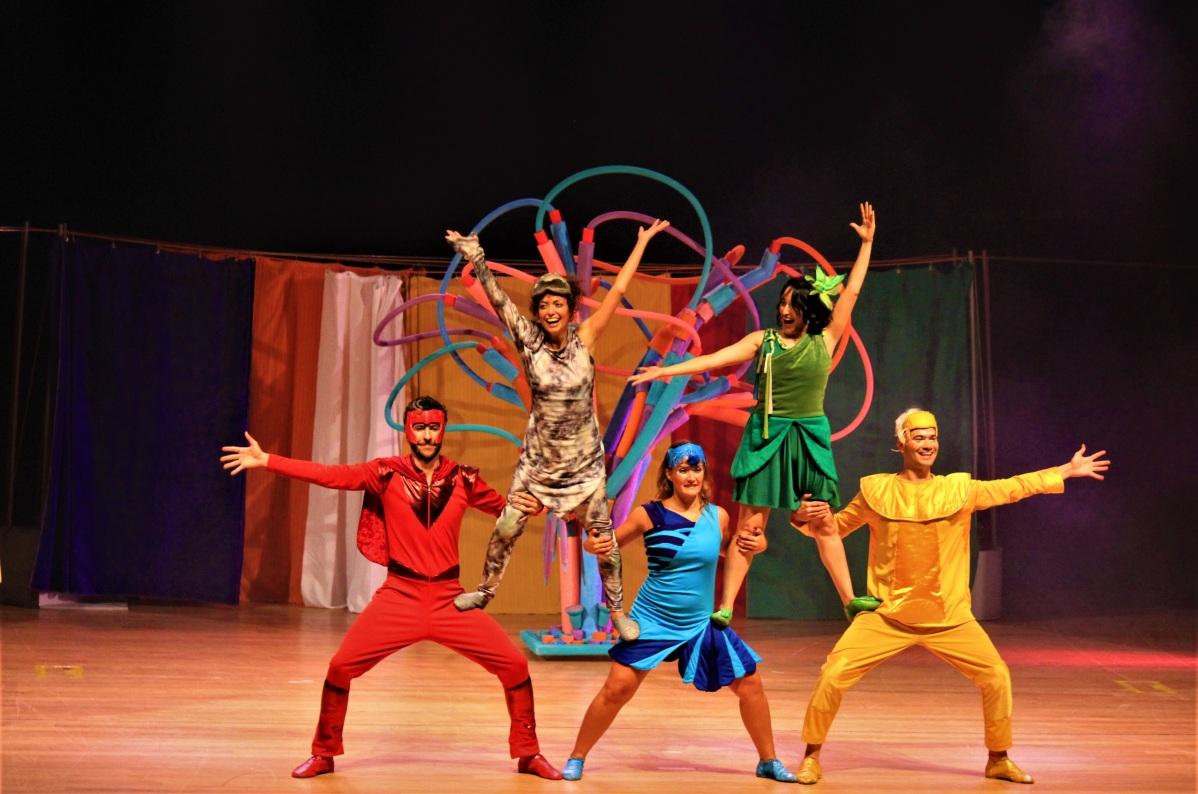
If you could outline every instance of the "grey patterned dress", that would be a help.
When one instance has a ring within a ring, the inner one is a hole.
[[[561,349],[552,349],[542,328],[521,315],[485,263],[475,270],[489,298],[510,332],[523,363],[532,394],[532,405],[524,438],[523,450],[513,478],[556,514],[564,516],[580,507],[596,490],[605,489],[604,453],[594,405],[594,361],[578,335],[576,325],[569,326],[566,342]]]
[[[511,334],[523,364],[532,394],[532,404],[520,457],[508,493],[529,492],[560,517],[570,520],[572,513],[591,532],[610,535],[612,527],[607,501],[604,452],[594,404],[594,362],[573,325],[569,325],[565,342],[559,350],[551,348],[543,328],[524,317],[494,277],[476,240],[470,239],[454,246],[474,264],[476,275],[494,309]],[[501,515],[490,540],[483,579],[476,593],[464,593],[454,601],[460,609],[482,607],[491,600],[506,568],[515,541],[523,531],[528,516],[508,506]],[[618,545],[608,560],[599,563],[607,604],[614,612],[623,610],[621,567]],[[625,615],[614,622],[623,638],[635,639],[638,627]]]

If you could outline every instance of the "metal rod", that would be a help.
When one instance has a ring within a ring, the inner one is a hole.
[[[979,414],[979,384],[980,352],[978,302],[978,285],[975,273],[969,293],[969,329],[970,361],[971,437],[972,448],[971,472],[979,473],[979,425],[983,418]]]
[[[72,230],[67,232],[65,226],[54,229],[42,228],[29,228],[31,233],[60,235],[67,234],[73,238],[87,239],[126,244],[150,246],[166,251],[182,253],[219,254],[226,256],[252,257],[256,256],[300,260],[333,261],[343,263],[356,263],[350,267],[368,267],[386,264],[413,267],[436,272],[436,265],[443,269],[450,262],[449,258],[384,255],[270,251],[224,247],[154,239],[84,232]],[[958,262],[956,254],[938,254],[927,256],[871,260],[871,269],[912,266]],[[646,272],[668,271],[682,274],[697,273],[701,269],[699,264],[678,264],[644,263],[640,269]],[[506,258],[501,261],[516,265],[544,265],[540,260]],[[848,268],[854,260],[830,260],[830,264],[839,268]],[[0,234],[19,231],[18,227],[0,226]],[[756,264],[737,265],[734,270],[751,270]]]
[[[22,366],[23,329],[26,294],[27,259],[30,227],[26,221],[21,236],[18,263],[18,280],[14,321],[12,378],[11,383],[11,410],[9,427],[8,462],[5,509],[5,526],[13,527],[17,456],[17,438]]]
[[[990,276],[989,257],[984,249],[981,256],[983,285],[983,316],[982,337],[984,346],[983,357],[983,375],[984,385],[983,398],[985,406],[987,441],[987,479],[996,479],[996,422],[994,413],[992,353],[991,340],[992,332]],[[987,511],[989,515],[991,539],[991,548],[999,548],[998,535],[997,511]]]

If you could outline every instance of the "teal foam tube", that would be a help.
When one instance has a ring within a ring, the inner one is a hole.
[[[568,273],[576,274],[576,266],[573,252],[570,243],[568,229],[559,212],[553,211],[551,215],[550,235],[556,249]]]
[[[465,341],[450,344],[426,356],[405,372],[393,388],[386,403],[384,411],[386,421],[392,428],[400,432],[404,431],[404,425],[395,421],[393,417],[393,407],[395,401],[405,385],[418,372],[426,366],[442,356],[453,353],[462,349],[481,346],[479,342],[473,341]]]
[[[635,469],[641,458],[647,456],[651,451],[650,447],[672,412],[677,405],[689,378],[684,376],[678,376],[670,380],[659,394],[656,402],[627,454],[608,478],[607,489],[609,496],[618,494]]]
[[[527,410],[517,391],[511,387],[505,384],[496,382],[488,384],[487,391],[497,397],[523,410]]]
[[[492,426],[479,424],[446,424],[446,432],[478,432],[493,435],[508,440],[518,447],[522,447],[522,441],[509,432]]]
[[[502,377],[510,383],[515,382],[519,374],[515,367],[500,353],[496,350],[492,348],[487,348],[483,353],[484,360]]]
[[[725,283],[711,291],[704,299],[714,308],[713,316],[719,314],[731,304],[738,296],[731,285]]]
[[[712,380],[697,389],[686,395],[680,400],[681,404],[691,404],[704,401],[721,395],[728,391],[730,387],[730,383],[727,377],[720,377]]]
[[[543,229],[544,219],[553,199],[568,187],[580,181],[596,176],[615,174],[625,174],[645,177],[664,184],[683,195],[695,211],[703,231],[704,239],[704,261],[700,278],[688,307],[692,309],[697,309],[711,270],[713,254],[713,242],[710,224],[706,213],[693,193],[676,180],[662,173],[636,166],[612,165],[597,167],[578,172],[559,183],[545,196],[538,210],[534,225],[534,231]]]

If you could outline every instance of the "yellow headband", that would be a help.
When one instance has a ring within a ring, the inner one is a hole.
[[[939,430],[935,416],[931,412],[924,410],[918,410],[907,416],[903,423],[904,436],[907,431],[916,429],[929,428]]]

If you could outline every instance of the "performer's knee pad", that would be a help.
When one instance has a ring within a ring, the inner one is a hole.
[[[503,539],[514,539],[522,532],[525,515],[519,511],[510,507],[505,507],[500,516],[495,528],[496,533]]]

